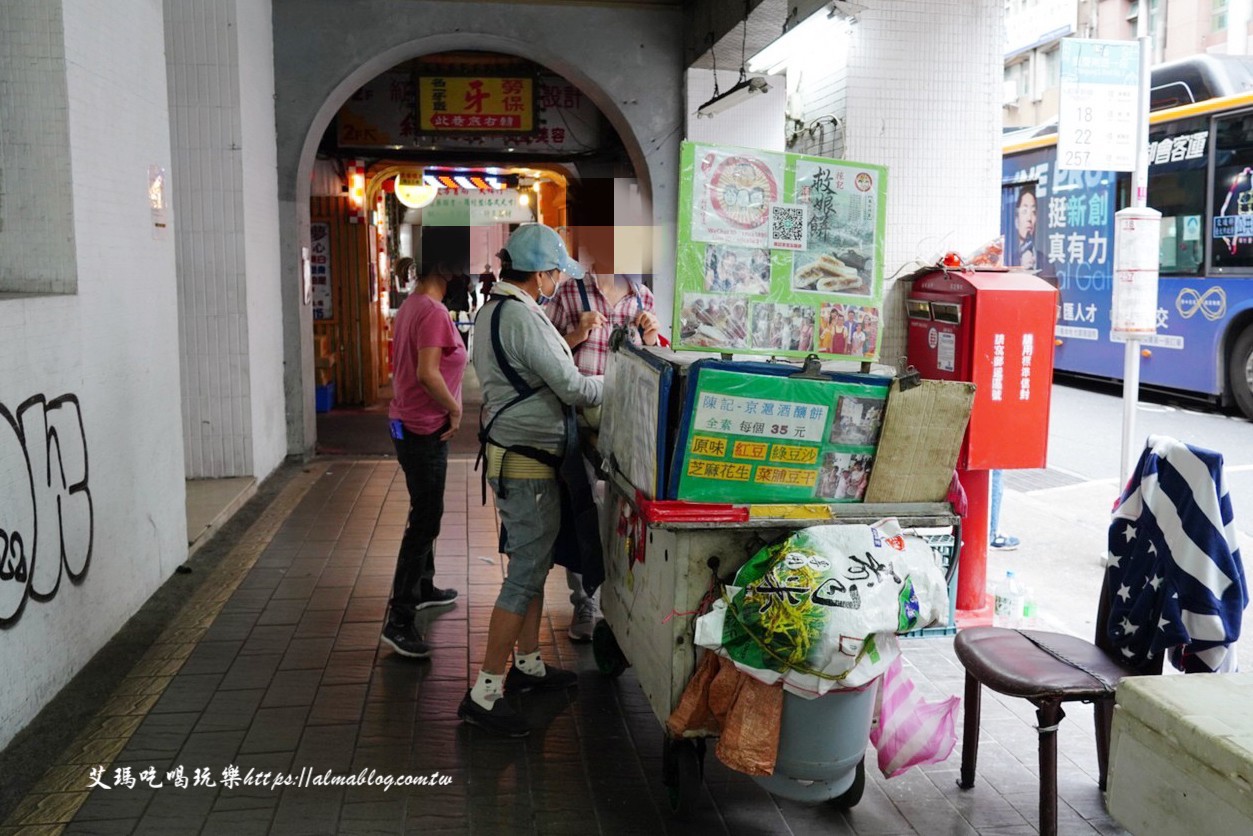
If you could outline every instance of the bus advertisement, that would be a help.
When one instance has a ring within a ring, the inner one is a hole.
[[[1156,111],[1150,117],[1148,205],[1162,213],[1157,334],[1142,340],[1141,380],[1147,386],[1179,390],[1225,404],[1235,403],[1245,415],[1253,419],[1253,95],[1247,92],[1197,101]],[[1110,335],[1115,212],[1128,205],[1130,175],[1115,172],[1062,170],[1056,166],[1056,133],[1010,138],[1004,149],[1001,223],[1006,264],[1034,271],[1059,287],[1061,302],[1056,331],[1055,367],[1059,372],[1116,380],[1122,377],[1124,345]],[[1192,59],[1154,70],[1154,89],[1178,89],[1171,77]]]

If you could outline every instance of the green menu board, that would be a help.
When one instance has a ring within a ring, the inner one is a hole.
[[[676,499],[715,502],[770,503],[861,502],[871,472],[888,389],[882,385],[745,373],[701,367],[692,386],[676,457],[679,465],[671,476],[677,484]]]
[[[883,248],[886,207],[886,169],[881,166],[799,155],[689,143],[682,144],[674,315],[675,348],[800,357],[815,353],[826,358],[873,360],[879,356],[882,332]]]

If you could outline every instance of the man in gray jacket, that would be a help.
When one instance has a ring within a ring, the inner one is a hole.
[[[461,703],[457,714],[462,720],[498,734],[517,738],[530,733],[523,717],[501,698],[505,690],[512,693],[566,688],[577,682],[574,673],[545,665],[539,655],[539,633],[543,604],[543,586],[553,563],[555,545],[561,526],[561,503],[557,469],[568,448],[573,407],[600,405],[604,378],[583,376],[574,362],[570,348],[539,306],[554,294],[563,272],[580,278],[584,271],[569,255],[558,233],[543,224],[526,224],[514,231],[501,253],[502,269],[491,299],[478,313],[472,360],[484,398],[486,476],[496,497],[496,506],[506,533],[507,573],[491,615],[485,659],[475,683]],[[515,662],[505,675],[511,654]]]

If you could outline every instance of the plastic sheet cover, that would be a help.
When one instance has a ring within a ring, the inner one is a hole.
[[[862,502],[873,465],[888,392],[887,381],[864,375],[843,375],[838,379],[811,379],[731,370],[732,364],[699,362],[689,387],[671,478],[674,498],[693,501],[763,503]]]

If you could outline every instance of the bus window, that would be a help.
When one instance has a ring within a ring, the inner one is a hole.
[[[1222,272],[1244,271],[1253,268],[1253,113],[1245,113],[1215,119],[1215,184],[1213,192],[1213,218],[1210,235],[1215,270]]]
[[[1208,134],[1206,122],[1203,118],[1193,118],[1155,127],[1150,133],[1149,156],[1148,205],[1162,213],[1160,232],[1160,270],[1163,275],[1199,275],[1204,261],[1204,248],[1201,232],[1205,209],[1207,162],[1205,140]]]

